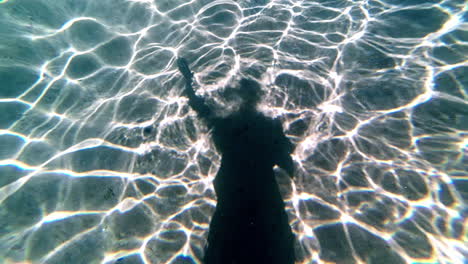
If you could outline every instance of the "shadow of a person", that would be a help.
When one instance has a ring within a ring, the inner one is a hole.
[[[289,225],[282,198],[277,185],[273,169],[275,164],[281,167],[292,177],[294,168],[290,154],[293,150],[293,146],[283,133],[281,123],[277,120],[271,119],[256,111],[256,105],[260,99],[261,88],[255,81],[244,79],[240,81],[239,94],[242,100],[239,111],[224,118],[216,117],[212,111],[205,103],[203,98],[196,96],[191,84],[193,76],[185,59],[179,58],[177,62],[180,72],[184,75],[186,82],[185,94],[189,100],[189,104],[206,123],[212,131],[213,140],[217,149],[222,155],[221,165],[214,181],[214,187],[217,197],[217,204],[215,212],[210,224],[207,244],[203,260],[204,264],[226,264],[270,263],[285,264],[294,263],[295,259],[294,250],[294,236]]]

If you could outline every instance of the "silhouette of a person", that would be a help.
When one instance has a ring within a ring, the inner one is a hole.
[[[225,118],[216,117],[210,108],[204,103],[204,99],[195,95],[192,85],[192,74],[185,59],[179,58],[177,62],[180,72],[184,75],[186,82],[185,94],[189,100],[189,104],[206,123],[212,131],[213,140],[217,149],[222,155],[221,165],[214,181],[214,187],[217,197],[217,204],[215,212],[210,224],[207,244],[203,260],[203,264],[247,264],[251,263],[262,264],[289,264],[295,262],[294,247],[294,236],[289,225],[283,202],[275,178],[273,168],[275,164],[281,167],[292,177],[294,168],[290,154],[293,150],[293,146],[284,134],[280,121],[268,118],[256,111],[256,105],[260,98],[261,89],[255,81],[244,79],[240,81],[239,95],[243,101],[239,111]]]

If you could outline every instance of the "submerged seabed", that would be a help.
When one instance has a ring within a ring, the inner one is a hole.
[[[465,2],[456,0],[347,0],[312,1],[110,0],[9,0],[0,6],[0,263],[198,263],[201,258],[210,219],[217,201],[211,183],[219,165],[220,157],[214,148],[207,130],[197,119],[182,96],[183,80],[176,67],[175,58],[182,55],[190,62],[198,83],[198,90],[224,115],[236,102],[221,92],[241,76],[260,80],[267,93],[260,108],[264,113],[281,119],[287,134],[297,146],[293,156],[299,169],[293,183],[278,169],[278,177],[286,202],[291,225],[297,236],[296,254],[300,263],[461,263],[466,255],[467,220],[467,153],[468,149],[467,66],[468,23]]]

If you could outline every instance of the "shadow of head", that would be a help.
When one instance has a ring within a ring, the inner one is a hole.
[[[232,104],[234,111],[251,110],[255,110],[262,97],[264,93],[259,83],[253,80],[249,79],[243,78],[234,86],[230,86],[223,90],[220,94],[228,104]]]
[[[242,79],[239,83],[239,88],[237,91],[238,96],[239,96],[241,101],[240,104],[240,108],[243,109],[254,109],[260,101],[262,97],[263,93],[262,88],[261,88],[259,83],[253,80],[247,79]]]

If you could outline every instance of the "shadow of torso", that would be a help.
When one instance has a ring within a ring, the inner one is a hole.
[[[288,155],[291,149],[291,144],[285,136],[280,122],[266,117],[256,111],[247,109],[238,112],[226,118],[213,120],[212,126],[214,143],[222,155],[221,166],[214,181],[214,185],[217,196],[217,204],[215,212],[210,224],[207,247],[205,251],[204,264],[237,263],[241,264],[254,263],[272,263],[285,264],[294,263],[294,239],[284,207],[283,201],[276,182],[273,167],[284,154]]]

